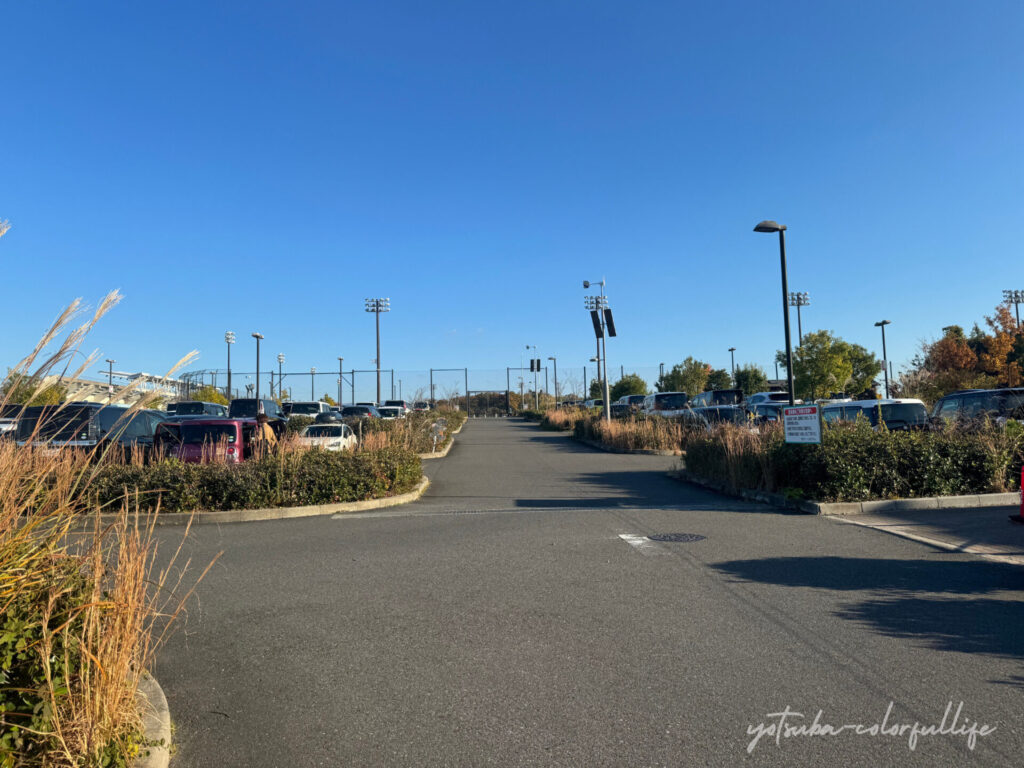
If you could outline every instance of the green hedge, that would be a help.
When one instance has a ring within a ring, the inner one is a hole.
[[[319,449],[283,453],[237,464],[217,463],[186,463],[170,459],[144,466],[112,465],[102,468],[89,489],[98,504],[119,507],[126,492],[134,497],[137,491],[141,510],[149,511],[155,508],[159,498],[161,510],[166,512],[263,508],[281,506],[297,506],[357,501],[403,493],[412,490],[422,477],[421,461],[409,450],[386,448],[381,450],[355,453],[326,451]]]
[[[1004,430],[988,427],[982,429],[902,432],[876,431],[864,423],[826,427],[821,445],[786,444],[779,428],[756,438],[744,438],[724,430],[689,442],[686,459],[686,470],[736,491],[741,488],[780,492],[793,497],[829,502],[990,493],[1019,488],[1020,471],[1024,452],[1024,433],[1016,423]]]

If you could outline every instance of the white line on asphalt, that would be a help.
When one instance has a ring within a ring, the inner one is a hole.
[[[642,535],[623,533],[618,536],[632,546],[643,555],[650,555],[667,554],[665,550],[650,540],[647,536]]]

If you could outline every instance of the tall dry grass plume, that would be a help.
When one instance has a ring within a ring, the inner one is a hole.
[[[114,460],[107,447],[84,451],[63,449],[39,436],[44,424],[39,422],[26,446],[0,440],[0,631],[0,642],[19,642],[19,653],[0,678],[0,699],[8,706],[0,715],[0,766],[83,766],[122,765],[141,749],[135,689],[192,591],[181,580],[188,564],[181,562],[181,545],[161,571],[156,566],[157,549],[152,520],[146,525],[133,513],[133,499],[124,498],[112,523],[87,504],[89,484],[106,461]],[[92,327],[121,300],[117,292],[107,295],[89,314],[77,300],[62,312],[29,355],[18,363],[4,382],[3,406],[12,392],[30,390],[28,399],[44,390],[53,379],[71,383],[96,361],[95,352],[70,374],[66,371]],[[128,415],[152,405],[158,394],[138,392],[130,385],[116,392],[117,398],[135,397]],[[190,361],[189,355],[170,371]],[[82,527],[92,514],[92,526]]]

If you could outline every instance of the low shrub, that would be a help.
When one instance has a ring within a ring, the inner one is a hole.
[[[365,500],[411,491],[422,476],[420,461],[411,450],[390,446],[378,449],[355,452],[332,452],[319,449],[283,451],[239,464],[216,462],[201,464],[167,459],[147,465],[111,465],[101,468],[92,482],[90,492],[93,502],[99,506],[119,505],[126,493],[137,498],[140,510],[172,512],[199,510],[219,510],[311,505]]]
[[[365,419],[353,425],[363,445],[375,447],[389,446],[409,450],[415,453],[429,453],[435,449],[435,435],[437,436],[436,450],[441,451],[451,442],[452,436],[465,422],[468,418],[464,411],[438,409],[430,411],[409,413],[404,419],[385,420],[381,419]]]
[[[566,407],[558,409],[553,409],[546,411],[540,421],[541,428],[552,430],[574,430],[577,422],[583,419],[589,418],[592,414],[583,408]]]
[[[1016,425],[1004,430],[991,426],[982,429],[898,432],[872,429],[867,422],[827,426],[820,445],[786,444],[780,426],[762,428],[759,434],[731,426],[720,427],[711,434],[691,441],[686,455],[686,470],[722,485],[734,492],[742,488],[763,490],[827,502],[974,494],[1018,489],[1024,446],[1024,434]]]

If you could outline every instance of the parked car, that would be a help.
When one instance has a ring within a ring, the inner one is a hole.
[[[748,425],[748,420],[746,411],[738,405],[722,405],[716,406],[693,408],[692,413],[701,418],[711,427],[718,424],[729,423],[739,425]]]
[[[688,409],[688,395],[684,392],[660,392],[645,396],[642,412],[648,415],[656,415],[668,418],[677,417],[683,414]]]
[[[422,412],[431,410],[431,406],[429,402],[423,401],[416,401],[413,406],[414,411]]]
[[[0,439],[5,438],[14,438],[16,430],[18,417],[24,406],[17,404],[6,404],[0,407]]]
[[[763,402],[752,407],[747,406],[747,412],[755,423],[760,424],[782,421],[782,409],[788,406],[788,397],[786,402],[782,403],[770,402]]]
[[[616,402],[611,404],[610,409],[610,414],[612,418],[624,419],[633,416],[635,411],[628,403]]]
[[[603,407],[604,402],[603,399],[591,399],[584,401],[583,406],[585,408],[590,408]]]
[[[191,463],[202,463],[216,459],[232,462],[240,462],[251,457],[253,436],[258,423],[255,419],[221,418],[205,418],[161,423],[156,432],[154,443],[168,457]]]
[[[183,401],[173,404],[175,407],[172,415],[181,416],[207,415],[217,417],[228,417],[228,407],[220,404],[201,401]]]
[[[344,419],[341,409],[335,410],[330,410],[330,411],[318,414],[314,419],[314,423],[321,424],[328,423],[339,423]]]
[[[743,393],[741,389],[721,389],[704,391],[692,398],[689,403],[692,408],[706,407],[711,406],[740,405],[743,401]]]
[[[1024,419],[1024,388],[1001,388],[989,390],[967,390],[950,393],[939,399],[933,408],[931,415],[934,420],[946,422],[989,418],[1003,425],[1009,419]]]
[[[376,408],[378,403],[374,402],[358,402],[354,405],[361,406]]]
[[[384,405],[377,408],[380,418],[387,420],[405,419],[405,408],[399,406],[394,406]]]
[[[140,448],[146,451],[151,447],[157,426],[166,419],[164,412],[146,409],[131,411],[127,406],[112,406],[88,402],[73,402],[62,405],[32,406],[24,408],[18,419],[14,437],[21,446],[29,442],[44,443],[53,448],[66,446],[92,449],[103,443],[112,443],[126,449]]]
[[[752,410],[753,406],[759,405],[764,403],[775,402],[788,404],[788,392],[784,391],[777,391],[773,392],[763,392],[755,393],[747,397],[745,401],[748,411]]]
[[[891,431],[906,431],[926,428],[929,423],[929,415],[923,402],[917,399],[903,398],[892,399],[858,400],[822,407],[822,418],[827,423],[834,423],[838,421],[854,421],[859,417],[866,418],[876,430],[881,424]]]
[[[379,418],[380,414],[375,407],[366,405],[350,405],[343,408],[341,412],[342,417],[346,419],[371,418]]]
[[[314,418],[320,414],[329,412],[332,410],[330,405],[323,401],[287,401],[282,404],[282,412],[290,418],[292,416],[301,416]]]
[[[642,406],[646,396],[644,395],[639,395],[634,394],[630,395],[625,395],[619,398],[613,405],[620,404],[629,406],[634,412],[639,411]]]
[[[346,424],[315,424],[304,427],[299,436],[299,442],[310,447],[320,447],[326,450],[332,451],[353,450],[357,444],[357,439],[351,428]]]
[[[254,419],[261,413],[265,413],[270,420],[280,420],[286,418],[276,402],[272,399],[262,398],[258,400],[254,398],[236,398],[231,401],[229,408],[229,418],[240,419]]]
[[[406,400],[399,399],[397,400],[387,400],[384,402],[384,406],[389,407],[398,407],[402,409],[404,414],[411,410],[411,408]]]

